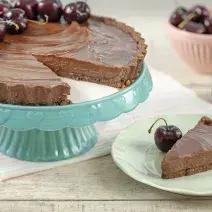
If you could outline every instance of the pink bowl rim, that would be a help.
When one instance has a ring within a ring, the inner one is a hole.
[[[212,41],[212,34],[199,34],[185,31],[178,28],[173,25],[169,22],[168,21],[168,26],[170,29],[171,30],[177,32],[175,33],[180,33],[184,36],[190,37],[193,38],[205,39],[209,40],[211,39]]]

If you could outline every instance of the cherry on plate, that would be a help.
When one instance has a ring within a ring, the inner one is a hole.
[[[51,22],[58,22],[60,19],[62,15],[62,5],[60,1],[61,0],[42,0],[38,2],[37,10],[38,14],[39,15],[45,20],[46,20],[46,16],[48,17],[48,21]]]
[[[155,143],[157,147],[160,151],[165,152],[165,153],[169,151],[176,142],[181,138],[182,138],[182,133],[180,129],[174,125],[168,125],[166,120],[163,118],[159,118],[154,122],[148,131],[150,134],[153,127],[159,120],[163,120],[165,123],[165,125],[162,125],[157,128],[154,134],[154,137]]]
[[[16,3],[15,7],[18,8],[19,8],[25,11],[26,15],[27,18],[29,19],[36,20],[37,18],[37,4],[38,6],[37,0],[18,0]]]

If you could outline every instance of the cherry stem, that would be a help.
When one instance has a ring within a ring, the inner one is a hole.
[[[5,23],[14,25],[16,28],[16,30],[19,30],[19,26],[17,24],[10,20],[6,20],[8,21],[1,21],[1,23]]]
[[[183,29],[185,26],[186,25],[195,17],[197,16],[196,13],[191,13],[186,17],[187,18],[183,20],[178,26],[178,28]]]
[[[35,23],[35,24],[39,24],[43,25],[48,23],[48,21],[49,17],[46,15],[44,15],[45,19],[45,22],[40,22],[28,19],[28,22]]]
[[[168,125],[166,120],[164,118],[160,118],[156,120],[151,126],[148,131],[149,135],[151,133],[152,129],[156,123],[160,120],[163,120],[165,123],[168,130]]]

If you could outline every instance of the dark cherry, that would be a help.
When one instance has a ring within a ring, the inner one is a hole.
[[[177,7],[176,9],[171,15],[170,19],[170,23],[175,26],[178,26],[188,15],[188,11],[183,7]]]
[[[195,13],[197,15],[194,19],[193,17],[193,21],[198,22],[203,22],[206,17],[207,19],[210,15],[210,12],[209,11],[205,6],[201,5],[197,5],[192,8],[190,10],[191,13]]]
[[[181,138],[182,138],[182,134],[181,130],[177,127],[173,125],[168,125],[165,119],[163,118],[159,118],[153,123],[148,132],[151,133],[152,129],[156,123],[160,120],[163,120],[165,123],[165,125],[161,126],[158,127],[155,132],[154,135],[155,145],[156,143],[157,148],[163,152],[168,152],[177,141]]]
[[[85,22],[89,19],[91,12],[90,7],[85,2],[79,1],[75,3],[71,3],[67,5],[66,6],[63,11],[64,18],[66,22],[71,23],[72,21],[76,21],[81,24]]]
[[[42,0],[38,2],[37,10],[38,14],[39,15],[45,20],[46,20],[46,16],[48,16],[48,21],[51,22],[55,22],[59,21],[62,15],[62,5],[60,1],[61,0]]]
[[[197,23],[192,21],[190,22],[189,22],[183,27],[183,31],[184,30],[188,32],[191,32],[199,34],[205,34],[207,30],[206,31],[206,27],[201,23]]]
[[[0,3],[0,16],[1,18],[3,14],[7,12],[10,8],[11,7],[9,7],[5,4],[1,2]]]
[[[207,18],[204,20],[204,24],[206,28],[208,34],[212,34],[212,16],[211,18]]]
[[[12,34],[22,34],[28,27],[28,22],[26,18],[16,18],[18,19],[13,19],[11,23],[9,22],[7,22],[6,27],[7,33]]]
[[[91,12],[90,8],[86,2],[82,1],[77,1],[76,4],[77,10],[80,11],[81,15],[82,13],[81,20],[83,22],[87,21],[90,17]]]
[[[6,25],[3,21],[3,19],[0,19],[0,41],[3,41],[6,33]]]
[[[18,0],[16,3],[15,7],[18,8],[19,8],[25,11],[26,15],[27,18],[32,20],[36,20],[37,18],[37,4],[38,6],[37,0]]]
[[[203,34],[206,33],[206,27],[201,23],[197,23],[193,21],[193,17],[194,18],[196,17],[196,13],[190,13],[178,26],[178,28],[183,30],[186,31],[195,33],[199,34]]]
[[[24,18],[25,14],[25,11],[21,9],[17,8],[13,8],[15,9],[11,9],[7,12],[3,14],[3,19],[8,20],[20,19]]]
[[[170,23],[175,26],[177,27],[184,19],[182,14],[178,13],[173,13],[170,18]]]

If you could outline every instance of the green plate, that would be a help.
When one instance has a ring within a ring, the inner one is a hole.
[[[212,176],[212,171],[209,171],[202,173],[190,176],[173,179],[161,179],[161,163],[163,158],[165,154],[160,152],[156,147],[154,141],[154,133],[150,134],[149,135],[148,130],[151,125],[158,117],[154,117],[152,118],[144,118],[134,124],[129,128],[123,132],[118,136],[113,144],[112,149],[112,156],[116,164],[128,175],[136,180],[151,186],[164,190],[180,194],[192,195],[205,196],[212,195],[212,186],[211,182]],[[203,115],[202,113],[198,115],[187,115],[165,116],[164,117],[168,122],[168,124],[172,124],[177,126],[181,129],[184,135],[189,129],[194,127]],[[212,114],[204,114],[204,115],[212,117]],[[159,126],[163,122],[159,122],[155,129]]]

